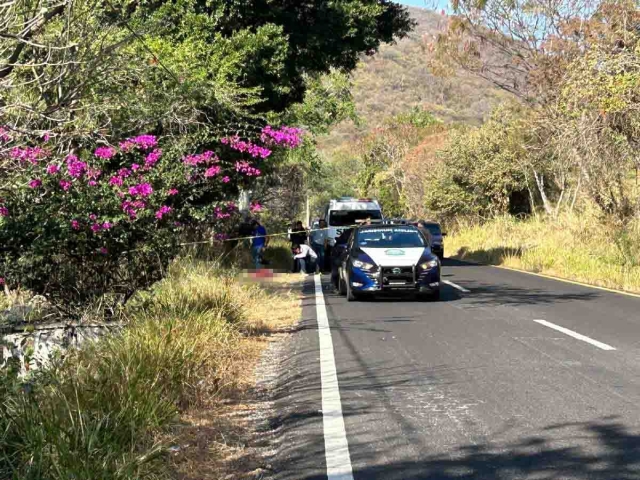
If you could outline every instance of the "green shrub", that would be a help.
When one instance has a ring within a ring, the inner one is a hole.
[[[236,381],[233,374],[234,362],[239,353],[240,330],[245,310],[257,294],[257,287],[242,287],[227,274],[220,274],[215,265],[191,260],[179,262],[173,266],[168,277],[157,285],[150,294],[137,296],[124,313],[129,316],[129,325],[119,333],[87,345],[82,350],[69,353],[66,358],[55,362],[50,370],[34,374],[25,382],[18,379],[14,370],[3,370],[0,383],[0,478],[66,480],[71,479],[104,480],[149,479],[163,478],[161,458],[168,444],[159,440],[176,421],[180,410],[218,392]]]

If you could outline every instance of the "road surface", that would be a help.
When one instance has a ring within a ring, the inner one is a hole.
[[[304,317],[291,342],[277,396],[280,449],[274,469],[275,479],[405,479],[596,479],[609,480],[640,479],[640,299],[511,271],[450,261],[442,268],[445,285],[441,301],[433,303],[394,299],[350,303],[331,292],[327,279],[322,279],[324,293],[317,295],[313,278],[306,280]],[[317,327],[324,310],[331,330]],[[335,365],[338,385],[331,383],[331,366]],[[327,333],[334,347],[327,351]]]

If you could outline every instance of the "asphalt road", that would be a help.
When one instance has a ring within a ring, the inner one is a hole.
[[[496,268],[449,262],[443,269],[443,278],[469,291],[446,285],[440,302],[387,299],[351,303],[331,292],[327,279],[323,279],[327,317],[329,321],[350,462],[354,479],[600,479],[605,480],[640,479],[640,299]],[[280,449],[274,469],[274,479],[327,479],[327,455],[331,453],[324,443],[319,337],[313,279],[307,281],[303,321],[290,343],[278,394]],[[576,338],[552,327],[556,325],[589,338]]]

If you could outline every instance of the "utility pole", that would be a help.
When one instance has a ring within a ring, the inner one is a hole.
[[[306,224],[309,229],[311,227],[310,216],[310,200],[309,195],[307,192],[306,207]]]

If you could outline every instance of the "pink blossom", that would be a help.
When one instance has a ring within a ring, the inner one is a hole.
[[[249,177],[254,176],[256,177],[261,175],[261,171],[253,166],[249,163],[245,161],[240,161],[235,164],[236,171],[244,174]]]
[[[265,159],[269,157],[272,152],[270,149],[248,142],[243,141],[237,136],[233,136],[235,137],[230,137],[221,139],[222,143],[227,145],[234,150],[249,154],[252,158],[260,158]]]
[[[262,209],[262,205],[258,203],[252,203],[250,207],[250,211],[253,213],[260,212]]]
[[[145,166],[148,170],[149,169],[155,165],[160,159],[162,155],[162,150],[158,149],[156,149],[147,155],[147,156],[145,160]]]
[[[11,149],[10,154],[11,158],[17,160],[21,163],[27,162],[34,164],[34,165],[38,163],[41,158],[47,157],[49,153],[45,150],[40,147],[15,147]]]
[[[0,286],[6,285],[4,284],[6,283],[4,278],[2,277],[0,277]]]
[[[11,137],[9,134],[8,130],[4,127],[0,126],[0,141],[6,143],[10,141],[11,141]]]
[[[184,164],[192,166],[196,166],[203,163],[205,164],[212,163],[216,163],[220,161],[216,154],[212,151],[205,151],[204,153],[200,154],[193,155],[189,155],[182,160]]]
[[[277,130],[270,126],[266,126],[262,131],[261,138],[262,142],[266,144],[283,146],[291,149],[296,148],[301,145],[302,140],[301,136],[302,130],[297,128],[287,127],[282,127]]]
[[[9,212],[8,208],[4,206],[0,206],[0,217],[7,217],[9,216]]]
[[[119,144],[122,151],[127,152],[136,147],[138,147],[143,150],[147,150],[156,146],[157,144],[157,140],[155,136],[151,135],[143,135],[127,139]]]
[[[226,183],[230,182],[230,177],[226,176],[225,175],[222,179],[223,184],[224,183]]]
[[[109,179],[109,184],[111,185],[118,186],[122,186],[123,184],[123,180],[121,177],[117,176],[114,176]]]
[[[107,230],[111,229],[113,226],[113,224],[107,221],[102,224],[102,229]]]
[[[169,207],[165,205],[166,206],[162,206],[155,214],[155,217],[158,219],[162,219],[164,215],[169,213],[172,210],[171,207]]]
[[[99,178],[102,175],[102,171],[98,169],[89,168],[87,171],[87,174],[86,174],[89,179],[95,180]]]
[[[108,251],[106,247],[101,247],[99,250],[100,253],[104,255],[108,254]]]
[[[127,152],[131,150],[131,149],[135,147],[135,143],[133,141],[129,140],[125,140],[125,141],[119,143],[119,146],[122,151],[126,153]]]
[[[60,171],[60,166],[55,164],[49,164],[46,170],[47,174],[51,175],[56,174]]]
[[[91,230],[95,233],[99,232],[102,228],[101,224],[95,223],[90,226]]]
[[[151,185],[147,183],[142,183],[135,186],[129,188],[129,194],[133,196],[148,197],[153,193],[153,189]]]
[[[221,171],[221,167],[217,165],[209,168],[205,171],[204,176],[208,178],[218,175]]]
[[[139,200],[137,201],[124,201],[121,206],[122,210],[129,215],[130,218],[135,219],[137,215],[137,210],[146,208],[145,202]]]
[[[94,151],[94,155],[99,158],[107,160],[113,157],[116,153],[115,149],[111,147],[107,146],[102,146],[104,147],[99,147]]]
[[[61,188],[65,191],[68,191],[70,188],[72,184],[70,181],[64,180],[60,180],[59,184]]]
[[[168,191],[168,196],[173,196],[178,194],[180,192],[177,189],[173,188]]]
[[[50,139],[50,134],[49,132],[45,132],[42,138],[45,143],[49,141]]]
[[[98,183],[94,180],[92,180],[88,182],[88,185],[92,187],[94,187],[98,185]]]
[[[39,179],[33,179],[28,184],[30,188],[34,189],[38,188],[42,186],[42,181]]]
[[[131,170],[135,172],[136,171],[140,169],[141,168],[139,164],[138,164],[135,163],[131,165]]]
[[[123,178],[127,178],[132,175],[130,170],[126,168],[123,168],[117,171],[118,175]]]
[[[93,221],[97,220],[97,215],[93,214],[90,214],[89,217],[89,219]]]
[[[69,155],[66,160],[68,174],[73,178],[80,178],[84,173],[87,169],[87,164],[81,161],[74,155]]]
[[[78,220],[72,220],[71,222],[71,226],[73,230],[79,230],[80,228],[80,224]]]
[[[132,140],[136,145],[143,149],[149,149],[155,147],[157,144],[157,140],[155,136],[151,135],[142,135],[136,137]]]

